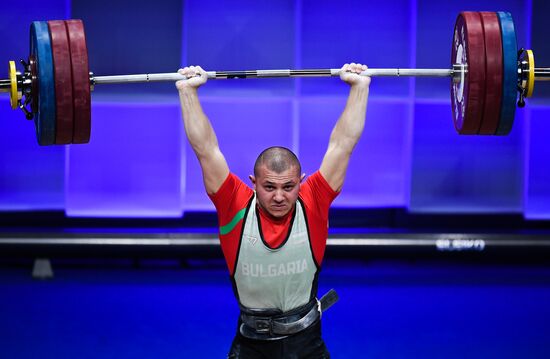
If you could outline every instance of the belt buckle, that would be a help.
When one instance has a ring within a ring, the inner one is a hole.
[[[272,322],[271,318],[265,319],[261,319],[259,318],[254,320],[255,330],[258,333],[266,333],[271,335],[272,333]]]

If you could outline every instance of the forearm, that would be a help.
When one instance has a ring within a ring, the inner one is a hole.
[[[365,122],[369,90],[368,86],[355,85],[351,87],[345,108],[337,122],[332,132],[330,139],[329,146],[336,146],[342,150],[351,153],[359,140],[363,131]]]
[[[199,159],[203,158],[218,148],[218,144],[216,136],[211,124],[207,117],[204,113],[197,94],[197,89],[193,88],[187,88],[185,89],[179,90],[179,95],[183,118],[185,131],[190,144]]]

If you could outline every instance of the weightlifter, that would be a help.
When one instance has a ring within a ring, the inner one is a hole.
[[[235,295],[241,310],[237,330],[228,358],[330,358],[321,335],[321,313],[338,299],[334,291],[317,300],[317,281],[327,242],[329,207],[342,188],[350,156],[362,133],[365,121],[370,82],[370,78],[358,74],[367,69],[365,65],[350,63],[341,68],[340,79],[351,86],[345,109],[333,128],[327,149],[319,170],[304,180],[300,163],[294,153],[283,147],[269,147],[259,155],[254,165],[254,174],[249,176],[252,189],[231,172],[218,144],[218,140],[210,122],[202,110],[197,91],[207,80],[206,72],[199,66],[186,67],[177,71],[188,79],[176,82],[180,99],[186,135],[201,165],[205,190],[217,209],[221,247],[231,276]]]

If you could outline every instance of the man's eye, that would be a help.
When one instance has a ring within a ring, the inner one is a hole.
[[[286,186],[284,187],[285,191],[291,191],[293,188],[293,186]]]

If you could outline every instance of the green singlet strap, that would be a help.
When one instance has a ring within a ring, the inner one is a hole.
[[[227,234],[232,231],[239,221],[243,219],[246,211],[246,207],[237,212],[237,213],[229,223],[225,225],[220,227],[220,234],[223,235]]]

